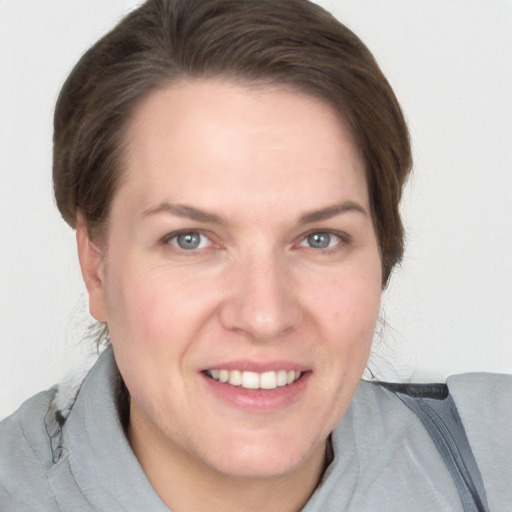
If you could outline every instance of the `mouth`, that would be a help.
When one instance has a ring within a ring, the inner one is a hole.
[[[237,370],[219,369],[210,369],[203,372],[210,379],[233,386],[251,390],[272,390],[278,388],[283,388],[297,382],[303,376],[304,372],[299,371],[282,369],[274,371],[258,372]]]

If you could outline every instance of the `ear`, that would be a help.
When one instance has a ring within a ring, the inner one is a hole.
[[[107,323],[107,317],[105,296],[104,263],[101,249],[90,239],[84,222],[80,221],[77,224],[76,235],[78,254],[82,275],[87,289],[89,298],[89,310],[91,315],[100,322]]]

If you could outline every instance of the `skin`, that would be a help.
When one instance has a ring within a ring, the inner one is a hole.
[[[298,511],[311,495],[323,472],[326,440],[348,406],[366,365],[380,305],[381,285],[381,261],[370,208],[363,164],[348,127],[329,104],[307,95],[272,86],[250,87],[217,80],[198,80],[176,84],[152,93],[136,109],[128,127],[124,177],[113,201],[106,236],[100,248],[89,239],[82,221],[77,230],[79,256],[94,318],[108,323],[116,360],[131,396],[128,438],[147,476],[164,502],[174,511],[217,510],[263,510]],[[304,370],[300,392],[276,408],[239,407],[213,392],[204,369],[220,368],[233,361],[265,365],[279,360],[298,365]],[[180,248],[176,232],[200,232],[200,247],[192,250]],[[324,249],[311,246],[310,233],[331,233],[329,247]]]

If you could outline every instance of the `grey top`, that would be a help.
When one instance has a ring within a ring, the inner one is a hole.
[[[132,451],[123,430],[121,418],[125,412],[119,399],[120,380],[111,348],[106,349],[77,391],[53,388],[26,401],[19,410],[0,424],[0,508],[1,512],[52,511],[146,511],[163,512],[168,510],[151,486]],[[335,429],[332,437],[334,457],[316,491],[304,508],[304,512],[340,512],[463,511],[457,489],[446,465],[418,417],[392,392],[379,386],[362,381],[349,408]],[[511,512],[512,505],[512,375],[468,374],[449,378],[447,384],[456,404],[483,479],[490,512]]]

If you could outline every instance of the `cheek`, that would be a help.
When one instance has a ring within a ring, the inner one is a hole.
[[[159,331],[163,330],[161,323],[165,319],[164,310],[172,311],[172,308],[164,308],[161,302],[166,302],[166,290],[159,281],[148,274],[140,263],[128,255],[121,259],[112,251],[107,262],[105,281],[105,288],[108,323],[111,337],[114,344],[119,340],[125,345],[137,342],[141,343],[153,338],[158,338]],[[173,320],[167,316],[168,321]]]
[[[381,290],[380,285],[380,272],[370,272],[356,273],[345,273],[324,281],[324,286],[316,291],[309,294],[309,306],[318,327],[323,344],[317,348],[325,353],[323,355],[332,375],[336,375],[340,385],[346,385],[347,380],[357,382],[366,365],[370,351],[380,307]]]
[[[176,346],[176,340],[191,335],[195,328],[201,324],[200,320],[208,313],[208,304],[214,302],[208,294],[212,287],[200,280],[181,277],[179,273],[170,273],[164,268],[150,268],[143,263],[126,259],[122,265],[116,265],[108,275],[107,291],[108,322],[112,337],[122,336],[123,344],[129,342],[168,346],[171,339]]]
[[[342,275],[334,276],[324,281],[324,285],[313,290],[308,294],[310,307],[315,309],[318,316],[324,317],[325,327],[350,331],[356,336],[369,330],[373,331],[380,307],[381,292],[380,283],[380,274],[370,275],[352,275],[345,273]]]

